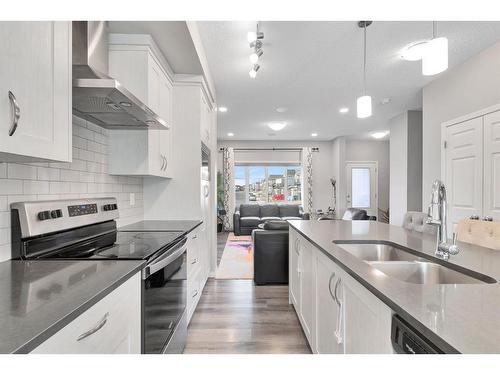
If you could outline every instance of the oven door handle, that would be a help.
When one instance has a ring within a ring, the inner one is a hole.
[[[167,252],[169,254],[160,257],[154,260],[151,264],[147,264],[145,268],[143,269],[142,274],[142,279],[144,280],[159,270],[165,267],[177,259],[185,253],[187,249],[186,242],[187,244],[187,238],[184,238],[181,242],[175,245],[171,250]]]

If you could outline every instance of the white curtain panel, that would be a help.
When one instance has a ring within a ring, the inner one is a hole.
[[[226,214],[224,218],[224,229],[228,231],[232,230],[233,224],[232,220],[233,214],[235,210],[235,192],[234,169],[234,151],[232,147],[227,147],[223,149],[223,169],[224,191],[224,209],[226,210]]]
[[[303,177],[302,190],[303,203],[304,211],[308,213],[312,213],[313,209],[313,182],[312,177],[313,173],[312,156],[312,148],[308,147],[303,147],[301,154],[301,161]]]

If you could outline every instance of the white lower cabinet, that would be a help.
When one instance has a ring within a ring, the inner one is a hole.
[[[32,351],[32,353],[43,354],[105,354],[120,353],[141,354],[141,276],[139,272],[56,333]]]
[[[290,256],[289,289],[290,301],[294,306],[313,353],[326,354],[344,353],[349,354],[392,354],[391,333],[392,312],[390,308],[342,269],[332,260],[297,232],[291,228],[290,233]]]
[[[344,353],[343,343],[340,335],[341,323],[341,302],[337,300],[338,290],[340,284],[341,276],[333,262],[323,254],[317,253],[315,259],[316,265],[315,290],[315,334],[313,347],[315,348],[314,352],[320,354]]]
[[[188,282],[187,293],[187,311],[188,323],[190,322],[200,298],[208,277],[208,273],[209,261],[208,262],[209,252],[205,242],[201,236],[201,227],[197,227],[192,232],[188,234],[187,251],[188,269],[187,284]]]

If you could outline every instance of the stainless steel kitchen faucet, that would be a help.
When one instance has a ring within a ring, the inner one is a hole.
[[[444,184],[439,180],[435,180],[432,186],[431,198],[431,202],[428,208],[428,217],[426,223],[428,224],[437,226],[437,242],[435,256],[445,260],[449,259],[449,255],[455,255],[459,253],[459,249],[456,243],[456,237],[454,233],[453,238],[453,243],[448,243],[447,238],[447,211],[446,190]]]

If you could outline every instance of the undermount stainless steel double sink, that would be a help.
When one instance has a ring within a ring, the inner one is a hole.
[[[496,283],[496,280],[488,276],[469,270],[459,267],[460,271],[434,262],[426,258],[414,254],[393,244],[374,242],[352,242],[334,241],[335,244],[368,264],[386,275],[407,283],[422,284],[467,284]]]

